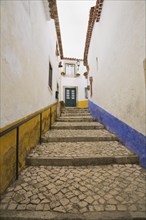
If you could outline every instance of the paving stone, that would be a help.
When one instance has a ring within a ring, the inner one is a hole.
[[[59,200],[60,199],[63,197],[63,193],[60,192],[56,194],[56,196]]]
[[[30,204],[29,203],[26,207],[27,210],[34,211],[36,209],[36,205]]]
[[[59,212],[65,213],[66,212],[63,206],[58,206],[60,207],[56,207],[52,210]]]
[[[73,196],[70,200],[71,202],[76,204],[80,201],[79,200],[76,196],[74,198]]]
[[[8,210],[15,210],[17,208],[17,204],[13,203],[12,203],[8,206]]]
[[[69,200],[65,198],[64,198],[60,200],[60,203],[64,206],[66,206],[69,202]]]
[[[79,197],[80,200],[83,200],[86,196],[84,194],[80,194]]]
[[[50,210],[50,205],[48,204],[44,204],[44,211],[46,211]]]
[[[87,207],[82,208],[80,209],[80,213],[86,213],[88,211]]]
[[[120,211],[126,211],[127,210],[127,206],[125,205],[117,205],[117,209]]]
[[[85,201],[83,201],[79,203],[79,206],[82,207],[82,208],[87,206],[87,202]]]
[[[116,210],[116,206],[114,205],[105,205],[105,210],[108,211],[115,211]]]
[[[22,201],[25,200],[25,195],[17,193],[14,195],[14,200],[17,204],[18,203]]]
[[[40,202],[43,204],[48,204],[50,201],[51,200],[45,199],[44,199]]]
[[[132,204],[133,205],[129,205],[128,208],[129,211],[137,211],[137,209],[136,205]]]
[[[89,196],[86,198],[85,197],[85,201],[90,204],[93,203],[94,199],[93,197]]]
[[[29,204],[30,202],[30,198],[27,198],[23,200],[19,203],[24,204]]]
[[[50,201],[50,208],[53,209],[56,207],[59,207],[61,205],[60,202],[56,201],[52,201],[51,203]]]
[[[104,211],[104,205],[102,205],[96,204],[98,205],[94,205],[94,208],[95,210],[101,212],[99,211]]]
[[[14,192],[18,191],[22,189],[22,186],[20,185],[21,186],[17,186],[14,190]]]
[[[36,210],[39,211],[44,210],[44,204],[39,204],[36,206]]]
[[[26,204],[22,205],[18,205],[17,207],[17,210],[26,210]]]
[[[40,199],[35,199],[37,200],[31,200],[31,203],[34,204],[39,204],[40,203]]]
[[[58,190],[54,188],[49,191],[53,194],[53,195],[57,193],[58,191]]]
[[[99,204],[105,204],[105,199],[101,198],[97,201],[99,201]]]

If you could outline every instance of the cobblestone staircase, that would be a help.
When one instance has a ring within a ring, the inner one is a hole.
[[[138,157],[120,143],[114,134],[109,132],[100,124],[91,117],[87,109],[66,108],[62,110],[62,115],[53,126],[51,131],[46,132],[42,138],[43,143],[37,146],[29,155],[26,160],[27,164],[26,168],[21,173],[19,180],[12,184],[2,198],[1,205],[1,219],[26,219],[30,220],[37,219],[84,219],[88,220],[123,219],[128,220],[135,219],[146,219],[145,208],[146,203],[145,180],[145,171],[138,164]]]

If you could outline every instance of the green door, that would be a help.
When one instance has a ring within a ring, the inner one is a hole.
[[[65,88],[65,106],[68,107],[76,107],[76,88]]]

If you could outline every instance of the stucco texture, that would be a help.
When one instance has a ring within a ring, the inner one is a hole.
[[[96,22],[94,26],[89,50],[88,59],[90,69],[89,76],[93,76],[93,94],[90,100],[117,118],[141,133],[145,135],[145,80],[143,62],[145,58],[145,1],[133,1],[130,0],[126,1],[104,1],[103,8],[100,19],[100,22]]]
[[[45,13],[45,10],[50,10],[48,8],[44,10],[44,6],[43,1],[1,1],[1,122],[0,126],[3,127],[20,119],[55,102],[55,93],[57,85],[57,77],[59,73],[58,64],[59,57],[55,54],[57,39],[54,20],[47,20]],[[48,87],[49,69],[49,62],[51,63],[53,71],[53,79],[52,90]]]

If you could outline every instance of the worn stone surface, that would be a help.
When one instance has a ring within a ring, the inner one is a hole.
[[[76,126],[84,126],[82,127],[89,126],[97,126],[102,125],[98,122],[89,122],[91,123],[85,122],[55,122],[54,126],[65,126],[69,127]]]
[[[110,165],[106,166],[82,167],[46,167],[42,166],[38,167],[29,167],[24,169],[20,176],[20,180],[11,186],[11,197],[8,190],[2,198],[2,204],[1,209],[8,210],[44,210],[55,211],[65,213],[80,213],[97,211],[129,211],[142,212],[146,211],[145,207],[146,199],[146,181],[145,179],[146,175],[145,171],[137,165]],[[34,180],[36,181],[34,185]]]
[[[104,129],[99,129],[101,130],[87,130],[89,131],[83,130],[52,130],[47,132],[42,136],[47,138],[52,137],[63,137],[61,138],[66,137],[102,137],[100,136],[105,137],[115,137],[115,135],[111,133]]]
[[[71,129],[69,130],[74,129],[82,129],[86,130],[93,129],[103,129],[104,127],[103,125],[97,122],[83,122],[85,121],[79,122],[65,122],[61,121],[63,122],[57,122],[51,127],[54,129],[68,129],[66,130]]]
[[[133,155],[133,153],[129,150],[125,148],[122,144],[116,141],[112,141],[114,142],[76,142],[70,143],[72,142],[64,143],[43,143],[42,145],[38,145],[35,149],[33,149],[29,155],[29,157],[37,157],[41,158],[46,157],[55,157],[53,158],[60,157],[89,157],[100,156],[98,157],[105,156],[124,156]]]

